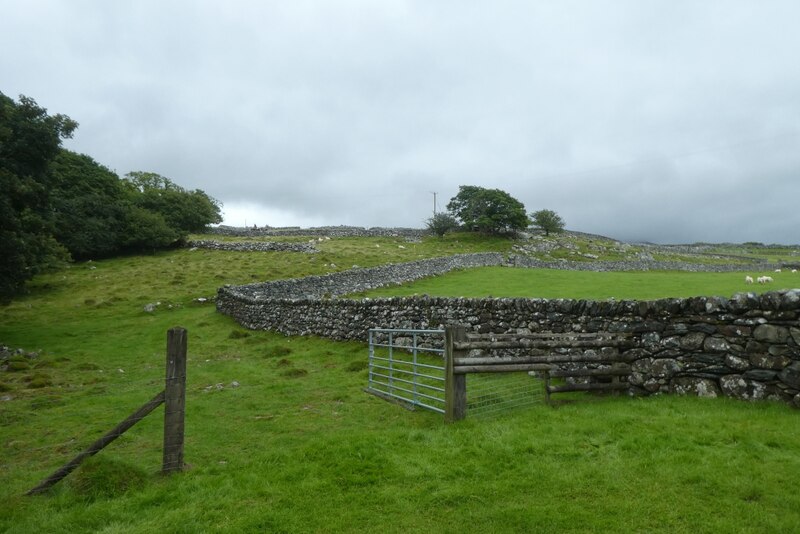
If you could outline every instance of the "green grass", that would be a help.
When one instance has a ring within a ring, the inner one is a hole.
[[[787,272],[769,273],[775,280],[771,285],[747,284],[743,281],[746,273],[695,273],[678,271],[610,272],[572,271],[546,269],[530,269],[499,267],[487,267],[457,271],[407,284],[373,290],[358,295],[372,297],[421,295],[457,297],[488,297],[568,298],[602,300],[610,298],[648,300],[663,298],[701,296],[718,296],[729,297],[738,292],[751,291],[755,292],[800,287],[800,274]],[[760,273],[753,271],[754,279]]]
[[[774,263],[788,262],[797,264],[800,263],[800,247],[794,246],[765,246],[759,247],[745,244],[736,246],[728,245],[721,245],[713,246],[706,252],[709,254],[725,254],[736,255],[764,260]]]
[[[798,412],[778,404],[663,397],[644,399],[612,398],[569,404],[553,409],[542,404],[445,426],[440,415],[421,411],[410,412],[365,393],[367,346],[245,330],[194,298],[212,296],[220,285],[328,272],[331,261],[339,268],[462,252],[505,249],[509,243],[468,236],[411,243],[393,239],[330,240],[319,254],[178,251],[86,263],[34,279],[31,294],[0,309],[0,342],[41,352],[24,370],[0,373],[0,445],[0,531],[13,532],[686,532],[790,532],[800,530],[800,440],[796,430]],[[45,495],[30,498],[22,495],[163,388],[166,330],[177,324],[189,330],[185,472],[168,477],[159,476],[164,409],[158,409]],[[581,273],[566,273],[561,290],[591,283],[567,280]],[[162,302],[152,314],[143,311],[144,304]],[[29,387],[37,375],[50,385]],[[644,276],[670,278],[673,274],[648,273]]]

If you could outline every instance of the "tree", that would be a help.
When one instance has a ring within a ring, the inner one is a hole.
[[[201,190],[189,191],[176,184],[169,179],[155,173],[137,171],[128,173],[125,178],[130,196],[135,205],[161,215],[169,227],[173,228],[181,237],[185,237],[188,233],[202,231],[210,224],[222,222],[219,202],[214,199]]]
[[[31,98],[20,96],[18,103],[0,92],[0,300],[7,301],[13,295],[23,290],[26,280],[68,258],[66,252],[53,237],[53,219],[50,193],[51,181],[49,167],[60,149],[62,139],[71,137],[78,124],[67,116],[58,114],[51,116]]]
[[[53,206],[55,222],[54,237],[66,247],[74,259],[92,258],[112,255],[120,250],[125,239],[126,223],[128,212],[132,207],[127,200],[125,190],[120,179],[117,175],[88,156],[62,149],[52,165],[53,183]]]
[[[565,224],[562,218],[554,211],[545,209],[537,211],[531,214],[533,225],[545,231],[546,236],[549,236],[549,232],[560,232],[564,230]]]
[[[493,234],[507,233],[525,229],[530,222],[525,212],[524,205],[505,192],[497,189],[487,189],[475,186],[460,186],[458,194],[447,204],[448,210],[453,216],[457,217],[468,230],[476,230]]]
[[[181,239],[181,234],[176,230],[167,224],[162,215],[134,205],[129,205],[129,209],[125,212],[124,230],[120,248],[132,250],[151,250],[168,247]]]
[[[437,213],[426,221],[428,231],[439,237],[443,237],[445,234],[458,228],[458,222],[450,213],[441,212]]]

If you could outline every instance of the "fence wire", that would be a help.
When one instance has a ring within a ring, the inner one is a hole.
[[[545,403],[543,380],[526,372],[510,372],[508,373],[476,373],[467,375],[467,418],[489,417]]]

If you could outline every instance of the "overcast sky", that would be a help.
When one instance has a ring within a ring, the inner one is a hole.
[[[81,124],[66,148],[86,154],[121,175],[136,170],[157,172],[190,189],[199,188],[222,202],[226,225],[293,225],[422,226],[434,209],[434,191],[440,211],[463,184],[502,189],[524,203],[528,211],[552,208],[564,218],[568,228],[632,241],[800,243],[800,1],[562,0],[366,0],[216,1],[0,0],[0,91],[13,98],[30,96],[51,113],[65,113]]]

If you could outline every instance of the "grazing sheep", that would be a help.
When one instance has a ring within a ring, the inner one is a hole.
[[[772,277],[768,276],[761,276],[757,278],[757,282],[761,284],[769,283],[774,281]]]
[[[775,269],[775,271],[773,272],[780,273],[781,271],[781,269]]]
[[[748,274],[745,278],[745,282],[748,284],[753,284],[754,282],[753,278],[750,276]]]
[[[796,273],[797,271],[797,269],[793,269],[792,268],[791,273]]]

